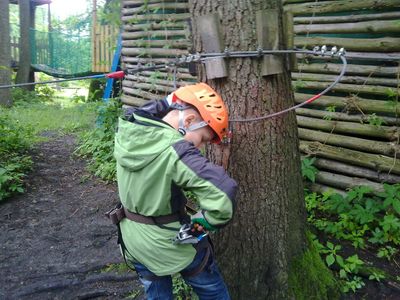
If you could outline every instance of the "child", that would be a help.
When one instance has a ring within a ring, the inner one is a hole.
[[[120,119],[115,141],[115,155],[117,162],[117,174],[119,193],[125,217],[119,222],[121,246],[125,259],[133,264],[144,286],[148,299],[173,299],[171,274],[180,273],[186,282],[191,285],[200,299],[230,299],[226,286],[214,260],[208,237],[195,244],[173,242],[182,224],[196,224],[197,230],[215,231],[228,223],[233,215],[234,201],[237,185],[225,172],[222,167],[216,166],[203,157],[199,149],[208,142],[220,143],[228,129],[228,115],[227,110],[220,96],[208,84],[200,83],[179,88],[164,100],[151,102],[138,109],[124,119]],[[185,210],[186,199],[183,191],[189,191],[195,195],[198,200],[201,210],[190,219]]]

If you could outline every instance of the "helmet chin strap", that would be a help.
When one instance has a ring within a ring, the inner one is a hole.
[[[183,136],[186,135],[187,132],[191,132],[204,127],[208,126],[208,124],[204,121],[199,122],[195,124],[188,126],[190,127],[185,127],[184,122],[184,110],[187,108],[181,108],[183,109],[179,109],[179,117],[178,130]]]

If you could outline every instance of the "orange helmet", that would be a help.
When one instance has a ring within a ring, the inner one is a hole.
[[[228,132],[228,112],[221,97],[208,85],[204,83],[197,83],[199,84],[190,85],[179,88],[173,93],[175,97],[182,101],[195,107],[199,112],[204,121],[211,127],[216,134],[216,136],[213,142],[221,142]]]

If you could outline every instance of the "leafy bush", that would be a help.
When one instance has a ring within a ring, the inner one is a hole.
[[[11,118],[7,112],[1,110],[0,115],[0,201],[10,196],[15,193],[20,193],[24,192],[22,180],[26,173],[31,169],[32,161],[29,155],[27,155],[27,150],[30,149],[30,142],[33,137],[33,132],[32,128],[20,125],[19,122]]]
[[[48,102],[52,101],[52,100],[55,95],[56,90],[46,85],[36,85],[34,91],[28,91],[24,89],[20,88],[18,88],[12,89],[12,97],[15,105],[29,105],[35,103]]]
[[[90,157],[89,166],[89,170],[93,172],[97,176],[107,181],[116,181],[116,163],[113,155],[114,145],[114,139],[118,118],[121,113],[121,103],[117,100],[110,99],[108,103],[100,107],[98,111],[97,124],[96,128],[84,134],[81,140],[81,144],[76,151],[77,154],[85,157]]]
[[[355,291],[365,285],[359,274],[360,268],[364,268],[365,274],[364,262],[355,255],[345,258],[341,256],[342,245],[334,245],[332,241],[340,242],[349,241],[354,248],[371,249],[375,250],[376,256],[391,261],[395,261],[395,256],[399,254],[400,236],[400,184],[383,184],[384,192],[374,192],[372,188],[367,186],[359,186],[349,190],[343,195],[328,191],[321,194],[313,192],[306,191],[305,204],[308,215],[307,221],[319,232],[319,236],[328,241],[323,245],[315,235],[313,241],[320,254],[325,260],[327,266],[333,268],[342,282],[342,292]],[[313,182],[318,170],[312,166],[313,161],[306,159],[302,164],[303,177]],[[376,270],[371,270],[369,280],[379,281],[386,276]]]

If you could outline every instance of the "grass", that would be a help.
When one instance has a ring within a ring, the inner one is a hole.
[[[12,107],[9,111],[11,117],[23,125],[32,126],[34,130],[34,134],[38,137],[38,141],[42,141],[44,138],[40,137],[40,133],[49,131],[59,133],[57,134],[77,133],[94,127],[96,111],[99,104],[97,103],[76,103],[65,97],[54,97],[53,102],[45,102],[20,105]]]

